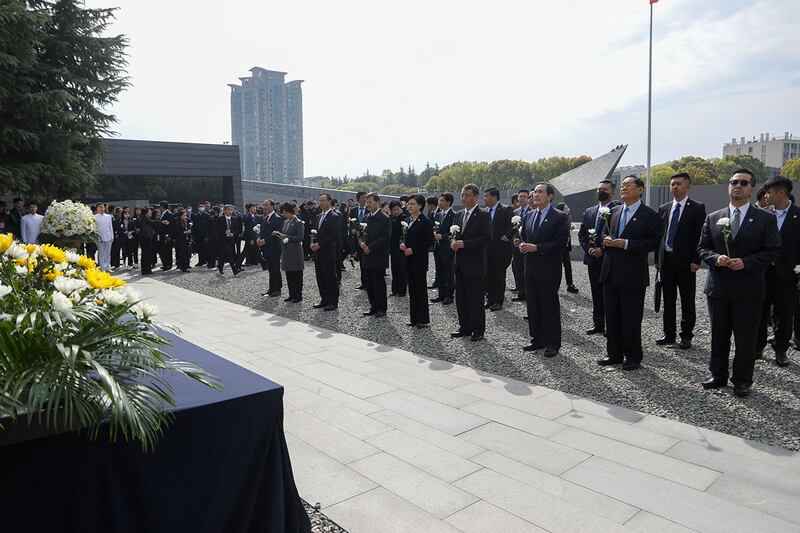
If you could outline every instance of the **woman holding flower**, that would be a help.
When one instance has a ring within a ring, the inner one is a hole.
[[[429,264],[428,251],[434,242],[432,221],[421,213],[425,205],[425,197],[419,193],[410,197],[406,205],[409,214],[408,227],[403,229],[405,234],[399,247],[406,259],[406,273],[408,284],[410,319],[409,326],[421,329],[429,326],[430,321],[427,288],[427,273]]]
[[[281,267],[285,272],[289,295],[284,302],[299,303],[302,299],[303,275],[304,263],[303,240],[305,231],[303,222],[297,218],[295,205],[288,202],[281,205],[280,210],[285,219],[281,232],[272,233],[280,239],[282,244]]]

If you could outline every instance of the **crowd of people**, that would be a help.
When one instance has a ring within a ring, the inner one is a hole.
[[[484,341],[487,312],[503,309],[508,266],[513,270],[515,301],[526,301],[530,342],[523,350],[554,358],[561,349],[560,287],[564,274],[567,291],[575,293],[570,257],[572,222],[566,204],[553,204],[555,191],[549,183],[539,183],[532,190],[521,189],[512,199],[512,205],[503,205],[496,187],[481,192],[475,184],[464,185],[459,198],[464,208],[456,213],[452,193],[426,198],[418,193],[385,203],[377,193],[358,192],[355,198],[339,203],[328,194],[303,202],[247,204],[241,214],[231,205],[159,205],[132,209],[97,203],[93,207],[100,237],[85,250],[104,269],[139,268],[142,275],[149,275],[160,259],[161,269],[189,271],[191,256],[197,255],[196,267],[217,268],[221,275],[227,263],[235,276],[246,266],[260,267],[269,273],[264,297],[282,296],[283,276],[289,289],[285,302],[298,303],[303,300],[303,270],[307,261],[313,261],[320,300],[312,307],[334,312],[338,307],[341,278],[347,262],[360,273],[358,289],[365,289],[369,306],[364,316],[386,317],[388,297],[408,297],[409,327],[422,329],[430,326],[430,304],[455,305],[458,327],[450,336]],[[647,287],[651,284],[650,252],[655,253],[656,291],[663,296],[663,335],[656,343],[691,350],[696,320],[696,273],[704,263],[709,269],[705,290],[711,325],[710,377],[701,384],[706,390],[726,386],[731,380],[736,396],[748,396],[753,381],[754,363],[771,343],[777,366],[787,366],[792,333],[800,340],[798,301],[800,250],[800,209],[793,202],[791,181],[781,176],[770,178],[758,194],[758,204],[749,203],[757,183],[753,171],[742,168],[729,179],[729,206],[708,215],[703,204],[690,198],[691,175],[679,172],[669,180],[673,200],[654,210],[642,203],[643,180],[628,175],[617,188],[611,179],[598,182],[597,203],[584,211],[578,233],[591,289],[593,323],[585,334],[606,336],[606,355],[597,361],[600,366],[619,365],[628,372],[641,368],[644,352],[641,333]],[[41,219],[35,202],[15,199],[11,211],[0,205],[0,231],[15,233],[27,242],[36,242]],[[433,285],[427,284],[431,253],[435,275]],[[730,363],[731,335],[735,340],[734,357]],[[681,301],[681,319],[677,320],[677,299]],[[392,282],[387,288],[387,268]]]

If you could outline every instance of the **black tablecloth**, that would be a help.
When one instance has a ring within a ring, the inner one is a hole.
[[[215,391],[183,376],[171,376],[177,405],[172,411],[175,417],[154,451],[143,453],[139,442],[110,442],[102,432],[95,441],[77,433],[53,434],[23,425],[5,428],[0,448],[0,531],[57,531],[150,533],[155,532],[281,532],[310,531],[310,523],[297,493],[283,430],[283,387],[169,333],[173,346],[167,350],[174,357],[197,363],[222,381],[225,390]]]

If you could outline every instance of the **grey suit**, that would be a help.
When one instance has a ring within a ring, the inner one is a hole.
[[[284,221],[282,232],[289,242],[282,244],[281,267],[284,271],[290,272],[304,269],[304,257],[302,248],[302,244],[304,236],[304,224],[296,217],[292,219]]]

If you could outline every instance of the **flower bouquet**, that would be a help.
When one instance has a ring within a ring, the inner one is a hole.
[[[609,224],[609,220],[611,215],[611,208],[607,206],[601,206],[599,209],[599,215],[603,220],[603,232],[609,235],[611,235]]]
[[[364,244],[366,240],[367,232],[367,223],[363,222],[359,224],[359,226],[358,241],[359,245]]]
[[[717,220],[717,225],[722,226],[722,232],[728,258],[731,257],[729,243],[732,232],[730,224],[730,217],[722,217]]]
[[[55,431],[86,430],[90,437],[96,437],[102,425],[107,425],[109,437],[114,442],[120,435],[127,440],[139,440],[144,451],[151,450],[171,420],[167,407],[176,404],[166,373],[183,374],[211,387],[220,388],[218,381],[196,365],[171,358],[162,349],[168,345],[151,319],[158,311],[156,307],[142,301],[140,295],[122,280],[98,269],[91,258],[51,245],[20,245],[8,234],[0,234],[0,427],[26,418],[28,423],[39,423]]]
[[[317,243],[317,239],[318,231],[315,229],[311,229],[310,232],[311,243],[313,244]]]
[[[409,227],[409,225],[407,221],[402,221],[400,222],[401,226],[401,238],[400,243],[405,243],[406,238]]]
[[[89,207],[82,203],[67,200],[60,202],[54,201],[48,207],[43,217],[39,241],[57,245],[62,248],[77,249],[82,243],[95,242],[98,238],[96,221]]]
[[[514,233],[514,238],[520,239],[520,233],[522,222],[522,218],[518,215],[514,215],[511,219],[512,224]]]

